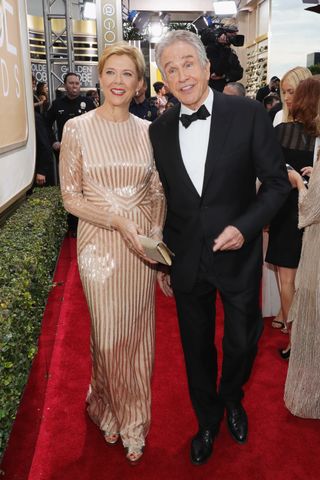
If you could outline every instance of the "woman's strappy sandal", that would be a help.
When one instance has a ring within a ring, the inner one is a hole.
[[[126,455],[126,459],[127,459],[130,465],[137,465],[141,460],[143,453],[143,448],[135,447],[129,447],[125,450],[127,451]]]
[[[118,433],[110,434],[104,433],[104,438],[107,444],[108,445],[112,446],[116,444],[118,442],[120,435]]]

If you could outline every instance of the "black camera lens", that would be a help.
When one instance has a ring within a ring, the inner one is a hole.
[[[233,35],[229,40],[232,45],[235,46],[239,47],[244,45],[244,35]]]

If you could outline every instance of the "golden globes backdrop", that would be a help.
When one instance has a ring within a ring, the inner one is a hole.
[[[31,79],[30,59],[28,47],[28,34],[26,18],[26,8],[24,0],[0,0],[0,212],[2,211],[28,188],[32,182],[34,171],[35,159],[34,116]]]
[[[90,89],[95,88],[98,81],[98,73],[97,69],[98,57],[96,25],[96,20],[72,20],[73,45],[74,61],[74,71],[80,75],[81,89]],[[47,82],[47,66],[43,17],[28,15],[27,19],[29,34],[29,41],[32,73],[33,73],[37,81]],[[69,71],[69,67],[65,62],[65,60],[59,61],[59,56],[63,55],[67,56],[67,42],[64,19],[51,19],[51,25],[52,31],[56,35],[61,35],[61,41],[54,44],[52,50],[55,57],[55,62],[51,65],[51,69],[57,77],[54,77],[55,88],[61,87],[60,79]]]

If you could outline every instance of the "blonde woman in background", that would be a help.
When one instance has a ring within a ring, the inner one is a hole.
[[[280,282],[277,270],[275,266],[265,262],[263,270],[262,289],[262,312],[264,317],[275,316],[272,322],[272,328],[281,328],[284,333],[288,332],[285,318],[281,309],[280,294]],[[283,109],[276,113],[273,124],[275,127],[281,123],[293,122],[291,112],[292,102],[295,91],[300,82],[313,76],[308,68],[297,66],[285,73],[280,82],[280,91]],[[264,236],[264,251],[267,251],[268,239],[266,233]]]
[[[292,102],[295,91],[300,82],[312,76],[311,71],[307,68],[298,66],[288,71],[282,78],[280,82],[280,91],[281,99],[283,107],[275,116],[273,124],[275,128],[280,123],[292,122],[293,118],[291,112]]]
[[[108,445],[114,445],[121,437],[129,463],[134,464],[141,458],[150,423],[151,390],[150,385],[154,353],[155,319],[155,289],[156,271],[146,256],[139,240],[138,233],[160,239],[164,217],[165,206],[163,192],[154,164],[152,149],[148,135],[149,122],[129,113],[130,102],[143,83],[145,68],[143,56],[138,49],[122,42],[106,47],[99,61],[99,78],[105,101],[103,105],[85,114],[68,121],[64,129],[60,159],[60,174],[62,194],[65,208],[79,218],[77,249],[79,270],[91,317],[91,337],[92,377],[87,399],[89,416],[100,428]]]

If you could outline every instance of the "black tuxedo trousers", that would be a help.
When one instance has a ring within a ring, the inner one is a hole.
[[[174,291],[178,314],[180,331],[185,359],[190,396],[200,427],[205,429],[209,428],[213,431],[217,431],[222,417],[225,403],[230,402],[240,402],[243,396],[243,386],[249,377],[257,350],[257,343],[262,331],[263,325],[259,307],[259,281],[253,281],[251,285],[231,291],[224,287],[215,271],[213,259],[214,254],[210,245],[203,243],[199,269],[195,284],[190,292],[182,292],[176,289]],[[215,306],[217,290],[218,290],[223,304],[224,314],[223,357],[221,378],[217,389],[217,352],[215,344]]]

